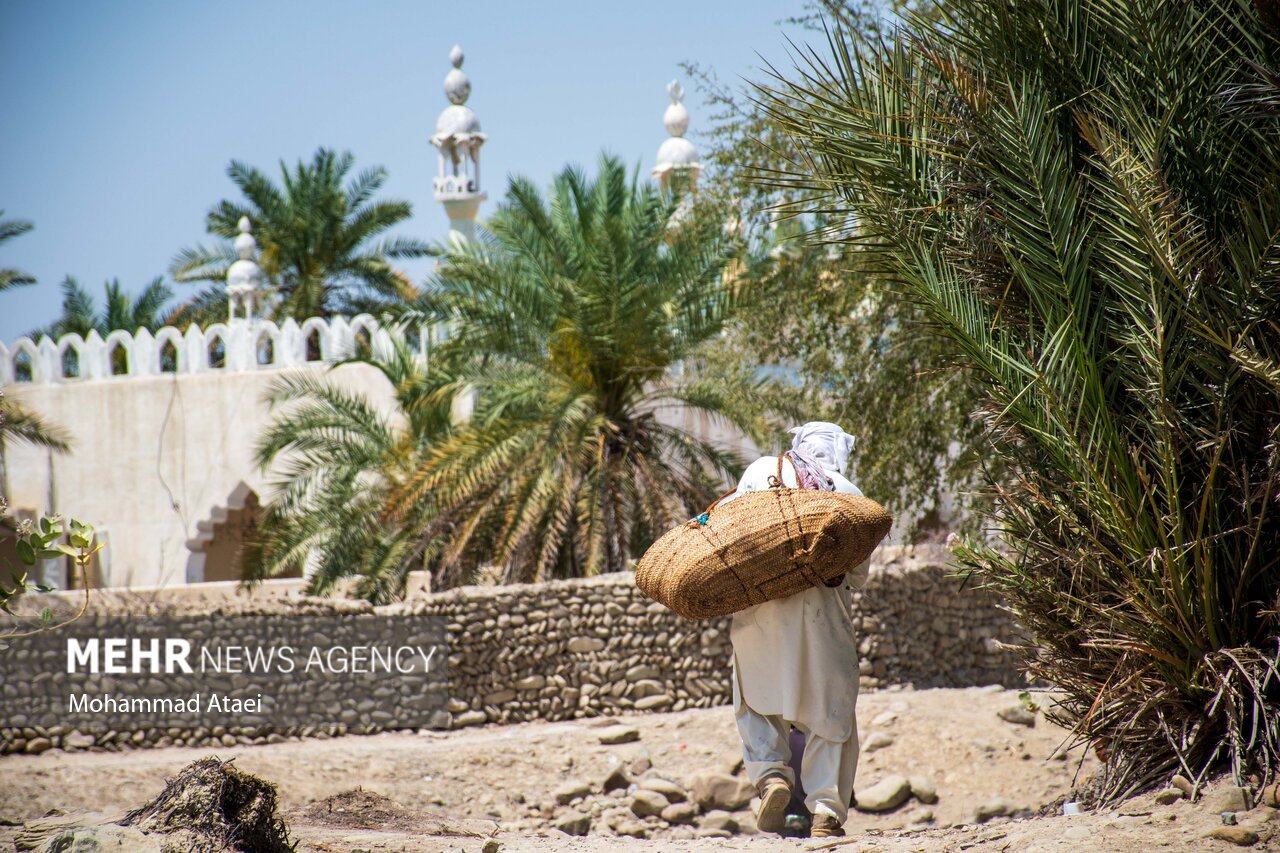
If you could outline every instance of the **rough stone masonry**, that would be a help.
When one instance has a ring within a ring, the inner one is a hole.
[[[244,623],[262,625],[264,636],[240,638],[246,644],[271,642],[277,620],[302,620],[299,632],[338,613],[373,613],[399,634],[410,633],[423,619],[447,624],[447,710],[432,725],[465,726],[727,705],[732,696],[728,618],[689,623],[639,593],[629,572],[588,579],[497,587],[469,587],[376,608],[363,602],[309,598],[303,601],[255,600],[205,604],[203,614],[184,609],[180,617],[269,616]],[[1007,612],[987,593],[948,574],[945,550],[885,548],[876,553],[866,588],[854,594],[864,689],[907,683],[922,688],[1022,683],[1015,653],[1002,645],[1019,640],[1018,629]],[[22,724],[23,687],[0,684],[0,700],[12,725],[0,729],[0,753],[186,745],[226,746],[279,741],[294,737],[328,737],[401,727],[392,719],[342,713],[332,696],[314,692],[302,680],[278,685],[282,700],[297,708],[301,725],[274,718],[254,725],[155,725],[140,717],[105,731],[85,732],[68,725]],[[94,601],[96,615],[125,606],[138,613],[140,602],[102,597]],[[18,640],[5,654],[21,652]]]

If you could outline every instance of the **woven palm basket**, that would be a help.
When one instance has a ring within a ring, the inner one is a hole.
[[[646,594],[686,619],[695,620],[727,615],[770,600],[787,597],[836,578],[864,562],[889,531],[893,520],[884,508],[872,499],[838,492],[784,488],[748,493],[722,506],[714,505],[702,516],[668,531],[647,550],[636,567],[636,585]]]

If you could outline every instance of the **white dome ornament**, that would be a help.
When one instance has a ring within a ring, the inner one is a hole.
[[[682,102],[685,92],[678,80],[673,80],[666,88],[672,103],[666,108],[663,117],[664,126],[670,136],[659,148],[657,154],[657,163],[652,171],[653,176],[658,179],[664,192],[670,190],[696,189],[697,179],[702,167],[698,160],[696,147],[684,137],[689,125],[689,114]]]
[[[444,91],[450,103],[440,114],[437,120],[435,132],[429,142],[439,150],[439,168],[434,183],[434,197],[444,205],[450,220],[451,236],[469,239],[474,233],[474,224],[480,203],[487,197],[480,185],[479,155],[481,147],[486,140],[475,112],[465,104],[471,94],[471,82],[462,68],[465,57],[460,47],[455,45],[448,54],[452,67],[444,79]]]
[[[226,284],[230,322],[237,319],[238,309],[242,309],[243,320],[253,320],[256,311],[261,308],[261,302],[266,283],[265,274],[255,261],[256,241],[251,233],[251,224],[248,216],[242,216],[238,223],[239,234],[235,239],[234,248],[238,257],[227,269]]]

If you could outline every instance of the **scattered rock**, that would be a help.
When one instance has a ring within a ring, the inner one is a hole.
[[[1227,785],[1216,790],[1204,793],[1200,801],[1201,806],[1207,811],[1213,814],[1220,814],[1226,812],[1243,812],[1249,810],[1248,794],[1242,787],[1231,785]]]
[[[902,817],[908,824],[925,825],[932,823],[935,817],[933,809],[923,806],[917,806],[904,813]]]
[[[648,837],[649,829],[645,824],[637,821],[625,821],[615,826],[615,832],[621,836],[626,836],[644,839]]]
[[[1020,706],[1008,707],[997,712],[997,716],[1001,719],[1012,724],[1034,727],[1036,722],[1036,714]]]
[[[599,786],[602,791],[607,793],[614,790],[627,788],[630,784],[631,780],[627,770],[616,756],[608,755],[609,763],[605,770],[597,777]]]
[[[897,714],[891,710],[887,710],[876,716],[872,721],[872,725],[876,727],[881,727],[888,726],[897,720]]]
[[[877,731],[873,731],[864,739],[863,748],[866,752],[873,752],[886,747],[891,746],[894,742],[893,736],[883,732]]]
[[[1193,795],[1194,791],[1194,787],[1191,781],[1179,774],[1175,774],[1170,781],[1170,786],[1176,788],[1182,792],[1186,798],[1190,799]]]
[[[1015,807],[1005,799],[997,797],[978,805],[973,816],[973,823],[984,823],[996,817],[1005,816],[1015,811]]]
[[[1169,805],[1184,798],[1184,794],[1179,788],[1169,787],[1158,792],[1155,796],[1156,803],[1160,805]]]
[[[683,802],[687,798],[686,791],[676,783],[659,776],[649,776],[639,783],[639,789],[654,791],[662,795],[671,803]]]
[[[915,775],[908,778],[911,793],[919,802],[928,805],[935,804],[938,800],[936,785],[932,777],[921,775]]]
[[[688,787],[695,802],[703,808],[709,810],[718,809],[726,811],[732,811],[742,808],[756,795],[756,790],[747,780],[712,770],[697,771],[690,777]]]
[[[709,811],[700,819],[699,824],[702,829],[724,831],[727,835],[738,832],[739,823],[733,815],[726,811],[717,809]]]
[[[622,725],[617,725],[601,729],[597,734],[600,743],[604,745],[613,745],[629,743],[639,740],[640,734],[638,729]]]
[[[1215,828],[1206,834],[1206,837],[1223,840],[1241,846],[1250,846],[1257,843],[1261,838],[1255,830],[1240,826],[1221,826]]]
[[[732,836],[732,833],[726,830],[702,827],[695,831],[695,838],[727,838]]]
[[[1280,808],[1280,783],[1274,783],[1263,788],[1259,793],[1259,804],[1272,808]]]
[[[668,800],[661,794],[655,791],[642,789],[637,791],[631,796],[630,807],[632,812],[638,817],[657,816],[669,805]]]
[[[553,827],[568,835],[575,836],[583,836],[588,834],[591,824],[590,816],[575,810],[569,810],[558,817],[553,823]]]
[[[901,805],[911,795],[911,787],[907,777],[892,773],[873,785],[855,791],[855,806],[859,811],[870,812],[880,812],[889,811]]]
[[[673,825],[685,825],[693,823],[698,813],[698,809],[694,804],[685,802],[677,802],[669,805],[660,812],[661,819]]]
[[[561,805],[566,805],[576,799],[584,798],[591,793],[591,787],[589,783],[581,780],[572,780],[562,785],[556,789],[553,795],[556,802]]]

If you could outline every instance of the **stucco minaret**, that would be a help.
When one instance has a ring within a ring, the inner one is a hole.
[[[689,125],[689,113],[683,104],[684,90],[678,80],[673,80],[666,88],[672,103],[666,108],[663,117],[664,126],[670,136],[659,148],[657,154],[657,163],[652,172],[664,191],[674,190],[678,191],[695,190],[701,167],[695,146],[684,137]]]
[[[429,141],[439,150],[438,174],[434,181],[434,198],[443,204],[450,223],[450,241],[473,239],[479,206],[488,196],[481,190],[479,160],[480,149],[486,139],[475,112],[465,105],[471,90],[469,78],[461,68],[465,57],[460,47],[455,45],[448,56],[453,66],[444,80],[444,91],[451,104],[439,114],[435,133]]]
[[[237,258],[228,268],[226,275],[226,288],[228,299],[228,319],[233,322],[237,320],[238,309],[242,309],[243,319],[247,321],[253,320],[257,311],[261,310],[265,284],[265,274],[255,260],[256,242],[251,233],[251,224],[248,216],[242,216],[238,223],[239,234],[233,243]]]

